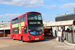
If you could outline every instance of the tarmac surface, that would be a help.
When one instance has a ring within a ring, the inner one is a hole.
[[[0,39],[0,50],[75,50],[75,46],[71,46],[66,44],[67,43],[61,42],[56,41],[56,38],[52,37],[48,37],[50,38],[46,37],[45,40],[41,41],[36,41],[28,42],[24,42],[17,40],[13,40],[9,37],[4,37],[6,38],[3,37],[1,38]]]

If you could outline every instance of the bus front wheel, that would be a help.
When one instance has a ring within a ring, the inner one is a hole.
[[[13,35],[13,40],[15,40],[14,37]]]

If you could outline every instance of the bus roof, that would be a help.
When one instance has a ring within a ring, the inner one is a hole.
[[[23,16],[25,14],[27,14],[33,12],[39,13],[42,14],[40,12],[34,11],[31,11],[27,12],[11,20],[11,21],[17,18],[19,18]]]

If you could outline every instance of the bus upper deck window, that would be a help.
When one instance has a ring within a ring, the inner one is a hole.
[[[42,20],[41,17],[41,15],[38,15],[38,20]]]
[[[18,18],[18,22],[20,22],[20,18]]]
[[[34,16],[34,20],[37,20],[37,16]]]
[[[31,20],[34,20],[34,17],[31,17]]]
[[[14,24],[14,20],[12,20],[12,24]]]
[[[40,13],[32,12],[27,14],[28,18],[28,20],[43,20],[41,18],[41,14]]]
[[[15,23],[18,23],[18,19],[17,20],[16,18]]]
[[[21,23],[23,21],[23,17],[21,17]]]
[[[24,22],[26,19],[26,15],[24,15]]]

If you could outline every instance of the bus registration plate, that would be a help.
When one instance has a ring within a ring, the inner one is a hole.
[[[35,38],[35,40],[39,40],[39,38]]]

